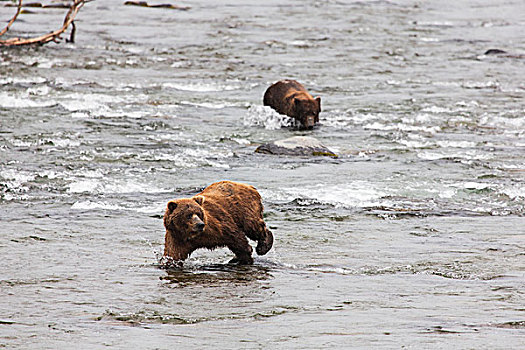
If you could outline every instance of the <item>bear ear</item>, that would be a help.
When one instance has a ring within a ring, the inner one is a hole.
[[[167,206],[168,210],[171,212],[172,212],[176,209],[177,205],[177,203],[175,202],[169,202]]]
[[[204,196],[197,196],[193,197],[193,198],[197,204],[199,204],[201,206],[203,205],[205,198]]]
[[[315,99],[317,102],[318,108],[318,112],[321,112],[321,99],[322,98],[318,97]]]

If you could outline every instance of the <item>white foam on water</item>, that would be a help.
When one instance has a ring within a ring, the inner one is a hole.
[[[434,160],[454,158],[460,159],[471,160],[485,160],[489,158],[489,155],[480,153],[475,150],[457,151],[452,152],[440,151],[424,151],[417,153],[417,157],[424,160]]]
[[[296,197],[290,193],[284,190],[275,190],[259,188],[258,191],[265,200],[283,202],[288,202],[293,201]]]
[[[27,91],[28,95],[37,96],[44,96],[49,95],[49,94],[51,90],[48,86],[40,86],[36,87],[28,88]]]
[[[72,112],[84,111],[86,110],[91,112],[100,113],[107,113],[111,111],[108,105],[111,104],[118,104],[123,102],[125,100],[123,98],[116,96],[104,94],[84,94],[75,93],[71,94],[65,95],[57,102],[66,109]]]
[[[181,140],[185,140],[189,139],[190,136],[182,131],[177,133],[172,133],[165,131],[167,132],[153,134],[151,135],[147,135],[148,139],[159,141],[166,141]]]
[[[460,83],[451,81],[434,81],[430,83],[435,86],[452,87],[460,87],[461,85]]]
[[[384,191],[388,193],[388,195],[404,198],[415,198],[418,206],[420,201],[418,200],[428,198],[435,198],[436,196],[440,198],[451,198],[455,196],[457,192],[457,188],[447,184],[443,184],[435,181],[422,180],[421,182],[413,182],[399,181],[395,178],[391,178],[389,183]],[[386,198],[382,200],[382,205],[391,206],[395,205],[400,201],[396,198]]]
[[[449,21],[417,21],[417,25],[420,26],[442,27],[450,27],[454,26],[454,23]]]
[[[0,107],[9,108],[37,108],[55,106],[57,102],[50,100],[40,100],[30,97],[27,92],[23,93],[13,94],[4,92],[0,92]]]
[[[278,113],[270,107],[266,106],[254,105],[249,107],[249,108],[243,119],[243,124],[246,126],[264,126],[264,128],[270,130],[274,130],[279,129],[283,127],[287,127],[297,125],[294,119],[284,115]]]
[[[91,81],[89,80],[76,78],[72,79],[60,76],[61,77],[56,77],[54,80],[54,85],[56,85],[65,88],[69,88],[80,85],[86,85],[95,84],[106,87],[110,88],[115,86],[112,84],[108,85],[104,85],[103,81],[99,80],[95,81]]]
[[[422,112],[433,113],[451,113],[452,111],[451,109],[447,108],[440,107],[436,106],[429,106],[431,107],[426,107],[421,110]]]
[[[133,119],[140,119],[144,117],[145,117],[146,113],[141,111],[121,111],[109,110],[103,114],[106,117],[119,118],[121,117]]]
[[[515,186],[517,187],[506,187],[501,190],[501,194],[502,193],[506,195],[512,200],[518,200],[522,202],[522,204],[525,204],[525,186],[520,186],[522,187]]]
[[[500,129],[505,128],[510,128],[512,132],[519,132],[525,130],[525,110],[520,112],[521,117],[512,118],[504,117],[499,115],[489,114],[485,113],[479,121],[479,125],[489,127]]]
[[[422,151],[424,152],[419,152],[417,155],[418,158],[425,160],[436,160],[443,159],[451,157],[451,155],[440,152],[430,151]]]
[[[83,192],[93,193],[100,185],[99,181],[95,180],[82,180],[80,181],[76,181],[69,184],[68,192],[71,193],[85,193]]]
[[[314,200],[318,202],[335,205],[339,205],[353,207],[365,207],[377,205],[381,202],[380,198],[388,194],[384,191],[374,188],[374,184],[364,181],[357,181],[340,185],[317,185],[298,188],[284,188],[281,192],[269,191],[262,191],[268,195],[268,199],[281,201],[284,200],[305,199]]]
[[[58,173],[52,170],[45,170],[38,172],[37,176],[44,178],[52,179],[61,178],[62,176]]]
[[[61,106],[70,111],[75,112],[85,110],[95,113],[104,113],[110,109],[106,106],[97,102],[92,101],[72,100],[68,100],[66,101],[61,101],[60,104]]]
[[[480,106],[480,104],[476,101],[473,100],[469,101],[465,101],[461,100],[463,101],[459,101],[454,105],[464,108],[476,108]]]
[[[166,202],[160,203],[161,202],[151,205],[147,206],[143,206],[135,207],[135,203],[115,204],[110,203],[102,201],[97,201],[87,200],[85,201],[78,201],[74,203],[71,207],[72,210],[82,210],[86,211],[91,210],[108,210],[125,211],[129,212],[130,211],[148,214],[159,214],[165,212]]]
[[[518,163],[514,164],[509,164],[501,165],[501,167],[503,170],[520,171],[525,171],[525,163]]]
[[[438,191],[438,196],[441,198],[446,199],[450,199],[454,197],[457,193],[457,189],[453,188],[443,188]]]
[[[225,163],[221,163],[216,161],[210,160],[206,160],[207,165],[208,165],[215,168],[230,169],[230,165],[229,165]]]
[[[461,188],[471,190],[477,190],[492,189],[493,186],[491,184],[474,182],[459,182],[461,183],[456,183],[451,185],[454,186],[458,188]]]
[[[413,123],[411,124],[418,123],[430,123],[435,124],[434,121],[442,119],[440,118],[442,117],[437,117],[433,115],[426,113],[419,113],[413,118],[402,118],[402,121],[406,123]]]
[[[6,193],[2,195],[1,198],[6,201],[21,200],[27,200],[29,199],[29,195],[25,194],[18,194]],[[29,189],[25,189],[26,192]]]
[[[406,84],[408,82],[405,80],[401,80],[389,79],[385,81],[387,85],[396,86],[401,86]]]
[[[181,101],[180,104],[193,106],[206,108],[211,109],[221,109],[229,107],[233,107],[237,105],[232,103],[204,102],[198,103],[187,101]]]
[[[476,146],[476,143],[471,141],[436,141],[436,144],[441,147],[446,148],[472,148]]]
[[[294,40],[290,42],[290,45],[295,46],[301,48],[307,48],[311,47],[311,43],[305,40]]]
[[[99,169],[91,170],[81,169],[83,170],[76,171],[74,175],[79,177],[94,178],[101,178],[105,176],[107,176]]]
[[[26,141],[15,139],[9,141],[13,146],[18,147],[29,147],[36,144],[36,142],[32,141]]]
[[[23,55],[16,57],[16,62],[24,64],[28,66],[33,66],[31,67],[37,66],[40,68],[49,68],[51,64],[52,66],[52,61],[48,58],[43,56]]]
[[[357,125],[369,124],[379,119],[382,120],[387,120],[378,115],[370,113],[355,113],[351,111],[341,112],[322,112],[323,121],[323,125],[338,128],[343,129]]]
[[[0,177],[8,181],[11,181],[12,184],[16,184],[18,186],[22,184],[22,183],[26,183],[35,179],[36,175],[32,173],[24,171],[12,169],[7,169],[3,170],[0,170]]]
[[[84,201],[82,202],[75,202],[71,207],[71,209],[76,210],[92,210],[96,209],[115,210],[125,210],[125,208],[120,206],[103,202]]]
[[[364,129],[374,130],[389,131],[403,131],[410,132],[419,131],[434,134],[440,131],[442,129],[437,126],[421,126],[409,125],[400,123],[394,124],[386,124],[378,122],[373,123],[369,124],[363,126]]]
[[[85,119],[90,117],[91,116],[87,113],[83,112],[74,112],[70,114],[71,118],[76,119]]]
[[[143,183],[131,180],[117,180],[113,179],[107,180],[105,178],[99,179],[93,179],[75,180],[69,184],[68,191],[70,193],[82,193],[105,194],[141,193],[160,193],[167,192],[168,190],[153,186],[149,186]]]
[[[167,203],[167,201],[163,202],[154,204],[154,205],[131,208],[133,210],[137,212],[151,214],[160,213],[164,213],[166,209]]]
[[[3,194],[3,200],[27,199],[28,195],[24,193],[29,192],[29,187],[25,185],[27,182],[32,181],[36,178],[36,174],[31,173],[29,172],[12,169],[6,169],[0,171],[0,182],[5,186],[6,186],[9,192]]]
[[[42,84],[46,82],[47,81],[45,78],[41,77],[10,77],[6,78],[0,78],[0,85],[4,85],[23,84]]]
[[[370,113],[358,113],[356,114],[352,114],[348,115],[346,119],[351,120],[354,124],[358,124],[361,125],[373,120],[379,119],[380,118],[378,115]]]
[[[37,64],[39,68],[50,69],[56,66],[60,66],[63,65],[64,61],[61,59],[56,58],[54,59],[49,59],[45,57],[41,57],[37,59]],[[34,65],[34,64],[35,63],[31,64]]]
[[[43,139],[38,143],[44,144],[51,143],[55,146],[61,148],[71,148],[80,146],[81,142],[77,140],[67,139],[58,139],[54,138],[52,139]]]
[[[452,81],[435,81],[431,84],[436,86],[453,87],[459,87],[469,89],[501,89],[501,84],[497,81],[462,81],[458,82]]]
[[[439,42],[439,39],[437,38],[425,37],[421,37],[420,40],[424,42]]]
[[[484,89],[488,88],[495,89],[500,87],[500,83],[497,81],[486,81],[482,82],[476,81],[466,81],[461,83],[461,86],[468,89]]]
[[[360,271],[341,267],[332,267],[328,266],[324,267],[313,266],[305,268],[309,271],[324,273],[330,273],[342,275],[354,275],[360,273],[358,272]]]
[[[409,148],[427,148],[433,145],[433,143],[429,141],[410,140],[400,139],[395,141],[398,143],[404,145]]]
[[[231,82],[226,84],[222,83],[210,82],[207,83],[203,82],[193,82],[185,83],[170,82],[164,83],[162,85],[163,88],[174,89],[183,91],[196,92],[214,92],[229,91],[238,90],[242,88],[241,84]]]
[[[202,166],[208,166],[220,168],[229,168],[229,164],[223,163],[223,160],[233,157],[234,154],[230,151],[218,150],[211,151],[201,148],[185,148],[176,152],[170,150],[169,153],[145,152],[138,155],[138,158],[142,160],[165,161],[171,162],[173,167],[180,168],[194,168]]]

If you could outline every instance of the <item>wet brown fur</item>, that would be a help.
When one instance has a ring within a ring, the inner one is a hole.
[[[319,122],[319,114],[321,110],[321,97],[313,98],[307,91],[302,84],[294,80],[282,80],[275,83],[268,88],[264,94],[263,103],[265,106],[269,106],[279,113],[289,116],[301,122],[302,126],[306,128],[312,128],[315,124]]]
[[[200,193],[192,198],[178,199],[169,202],[164,217],[164,223],[166,230],[164,256],[176,262],[182,262],[195,250],[201,248],[214,249],[220,247],[228,247],[236,256],[231,262],[246,264],[253,264],[252,249],[247,238],[258,242],[256,250],[257,254],[264,255],[271,249],[274,237],[263,221],[263,208],[261,197],[255,188],[249,185],[227,181],[222,181],[210,185]]]

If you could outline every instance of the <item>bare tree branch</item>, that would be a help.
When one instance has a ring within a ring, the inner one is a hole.
[[[1,31],[0,32],[0,36],[4,35],[9,29],[10,27],[14,22],[17,18],[21,11],[22,5],[22,0],[19,0],[18,3],[17,10],[15,14],[12,18],[8,23],[6,27]]]
[[[75,40],[76,26],[74,21],[72,21],[71,24],[72,29],[71,30],[69,39],[66,39],[66,42],[74,43]]]
[[[57,30],[41,36],[32,38],[13,38],[5,40],[0,40],[0,46],[16,46],[38,44],[43,44],[47,43],[51,41],[58,42],[60,39],[60,35],[64,33],[67,29],[70,24],[74,21],[75,17],[84,4],[93,0],[74,0],[69,9],[65,17],[62,27]],[[15,16],[8,25],[9,26],[16,20],[22,4],[22,0],[19,0],[18,10]]]

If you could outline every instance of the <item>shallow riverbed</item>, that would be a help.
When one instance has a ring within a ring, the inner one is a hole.
[[[335,349],[348,348],[517,349],[525,344],[525,55],[525,6],[521,1],[471,2],[435,1],[180,1],[192,9],[185,11],[124,6],[123,1],[107,0],[88,3],[78,14],[76,43],[49,44],[38,48],[0,49],[0,257],[0,347],[27,349],[81,348],[200,349]],[[160,269],[158,262],[164,246],[163,210],[170,199],[194,195],[213,182],[226,179],[252,184],[262,193],[266,220],[275,235],[274,249],[245,268],[225,264],[233,256],[227,249],[195,252],[180,271]],[[297,79],[322,100],[321,125],[308,132],[284,126],[290,122],[261,104],[267,86],[282,78]],[[336,158],[274,156],[254,153],[259,144],[293,136],[313,136],[340,155]],[[38,14],[21,16],[9,35],[40,34],[55,28],[63,20],[63,10],[35,10]],[[6,21],[15,11],[0,4],[0,14]],[[509,54],[483,55],[489,49],[503,49]]]

